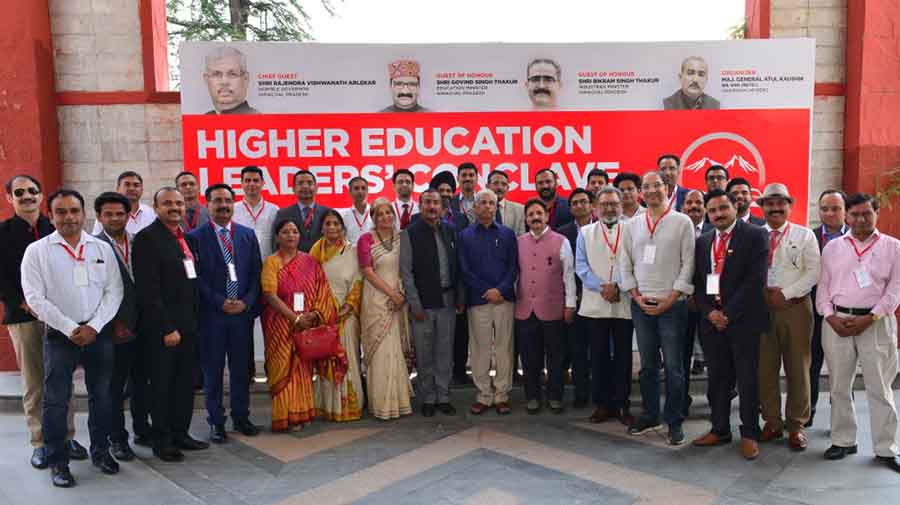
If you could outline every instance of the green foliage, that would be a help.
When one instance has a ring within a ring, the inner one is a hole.
[[[194,40],[209,41],[214,40],[303,41],[312,39],[309,16],[302,4],[301,0],[167,0],[167,7],[170,41]],[[327,12],[333,14],[331,0],[320,0]]]
[[[747,24],[745,20],[742,23],[731,26],[728,30],[728,39],[736,40],[745,39],[746,37]]]
[[[875,196],[879,203],[880,207],[884,208],[893,209],[893,202],[900,197],[900,167],[896,167],[884,173],[876,176],[875,187],[876,187]]]

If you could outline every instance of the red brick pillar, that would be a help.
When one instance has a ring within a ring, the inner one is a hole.
[[[0,182],[4,182],[15,173],[28,173],[41,181],[46,190],[58,188],[61,177],[55,95],[54,73],[48,4],[47,0],[5,0],[4,11],[11,14],[0,18],[0,54],[4,55],[4,63],[0,69],[0,167]],[[6,330],[0,327],[0,370],[16,370],[13,349]],[[0,218],[7,219],[13,212],[4,198],[0,207]]]

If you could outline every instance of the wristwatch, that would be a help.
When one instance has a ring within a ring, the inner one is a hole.
[[[875,322],[879,321],[882,317],[883,316],[874,313],[870,313],[874,322]]]

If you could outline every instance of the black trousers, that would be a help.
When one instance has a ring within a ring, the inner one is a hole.
[[[737,384],[740,407],[741,437],[758,440],[760,435],[759,418],[759,387],[758,383],[760,335],[742,331],[740,327],[727,327],[723,333],[704,323],[701,327],[701,336],[708,373],[708,394],[711,410],[712,432],[722,436],[730,436],[731,392]]]
[[[632,381],[632,339],[634,328],[631,319],[607,318],[584,318],[590,340],[591,360],[592,399],[595,406],[610,409],[623,409],[628,407]]]
[[[136,339],[128,342],[114,344],[114,366],[112,378],[110,383],[112,408],[112,417],[109,437],[112,442],[126,442],[130,436],[125,426],[124,403],[127,387],[130,398],[131,409],[133,420],[133,427],[136,436],[150,436],[150,427],[148,421],[148,403],[147,399],[149,383],[144,372],[144,360],[137,358],[142,355],[140,340]],[[135,373],[139,367],[141,373]]]
[[[575,387],[575,403],[585,403],[590,399],[591,389],[590,377],[591,373],[591,358],[587,324],[587,319],[576,314],[572,323],[566,325],[567,348],[565,349],[568,354],[568,361],[564,356],[562,367],[565,371],[571,364],[572,374],[572,380]]]
[[[458,380],[465,380],[466,376],[466,366],[468,358],[468,343],[469,337],[467,319],[467,310],[461,314],[457,314],[453,346],[453,366],[452,373],[454,378]]]
[[[171,445],[174,438],[188,433],[193,411],[193,392],[195,372],[199,367],[196,352],[197,335],[181,333],[182,341],[176,346],[167,348],[163,345],[161,336],[149,355],[151,371],[152,411],[154,442],[157,447],[165,447]]]
[[[563,386],[563,375],[562,362],[564,346],[565,326],[563,320],[544,321],[540,320],[533,314],[526,320],[515,319],[515,326],[516,336],[525,366],[525,373],[526,383],[525,388],[527,400],[541,400],[541,373],[544,369],[545,359],[548,373],[548,378],[546,395],[549,400],[562,402]]]
[[[814,323],[811,344],[811,354],[810,371],[811,411],[810,422],[815,415],[817,403],[819,395],[819,390],[820,376],[824,361],[824,352],[822,344],[822,335],[823,317],[814,312]]]
[[[685,405],[685,417],[687,417],[687,408],[690,397],[690,383],[692,359],[694,352],[694,343],[699,333],[700,314],[698,311],[688,310],[688,320],[684,342],[683,361],[683,366],[685,382],[684,393],[684,399],[682,405]]]

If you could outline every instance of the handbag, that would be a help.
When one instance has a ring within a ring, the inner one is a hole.
[[[330,358],[338,355],[340,350],[339,345],[339,334],[337,325],[323,325],[302,331],[297,331],[292,334],[296,350],[301,359],[305,361],[315,361]]]

